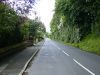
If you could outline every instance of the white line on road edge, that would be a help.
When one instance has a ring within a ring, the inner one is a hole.
[[[77,61],[74,59],[73,59],[77,64],[87,71],[92,75],[96,75],[95,74],[85,67]]]
[[[68,56],[71,56],[69,54],[64,51],[61,51]]]

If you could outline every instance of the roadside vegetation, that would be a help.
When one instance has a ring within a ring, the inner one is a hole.
[[[99,56],[100,54],[100,37],[93,37],[93,35],[90,35],[88,36],[78,44],[78,47],[82,49],[83,50],[87,51],[98,54]]]
[[[16,48],[19,47],[21,48],[24,47],[26,43],[25,43],[23,42],[28,42],[27,41],[32,43],[32,44],[42,40],[44,36],[45,30],[45,28],[43,24],[37,17],[33,20],[29,19],[27,16],[28,12],[29,14],[29,9],[30,9],[32,4],[31,3],[35,3],[30,0],[26,0],[27,3],[27,1],[31,1],[30,2],[30,5],[27,5],[26,4],[25,9],[23,8],[16,7],[16,9],[13,7],[16,6],[16,2],[15,4],[12,4],[8,1],[10,0],[5,1],[7,0],[1,0],[0,3],[0,56],[1,54],[1,53],[6,52],[10,52],[12,50],[18,49]],[[24,45],[22,44],[24,43]]]
[[[51,31],[50,38],[60,41],[68,45],[70,45],[81,48],[83,50],[95,53],[100,55],[100,0],[54,0],[56,1],[55,4],[55,12],[52,19],[51,24]]]

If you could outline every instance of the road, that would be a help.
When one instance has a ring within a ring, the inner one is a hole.
[[[44,44],[43,46],[37,55],[34,59],[32,62],[31,60],[30,67],[26,69],[25,73],[27,73],[24,75],[100,75],[100,56],[90,53],[80,50],[80,49],[69,46],[66,46],[62,44],[49,39],[46,39]]]
[[[32,46],[28,47],[23,50],[22,50],[19,52],[11,54],[8,56],[4,57],[1,59],[0,60],[0,75],[21,75],[25,69],[26,67],[26,66],[30,60],[31,57],[35,55],[36,52],[40,49],[41,49],[41,48],[43,41],[40,42],[34,46]]]

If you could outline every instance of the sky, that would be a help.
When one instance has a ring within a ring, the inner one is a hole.
[[[36,6],[35,10],[36,8],[37,14],[40,18],[40,19],[44,24],[46,28],[46,31],[50,33],[50,23],[53,16],[55,4],[55,0],[41,0],[37,2]]]
[[[33,9],[32,8],[29,15],[28,13],[28,17],[31,19],[34,19],[35,17],[34,12],[35,10],[37,14],[36,14],[44,24],[46,28],[46,31],[50,33],[50,23],[53,16],[55,5],[55,0],[36,0],[36,2]],[[14,2],[18,3],[18,1],[21,8],[21,4],[23,6],[22,4],[24,3],[24,0],[8,0],[11,2],[16,1]],[[20,4],[20,2],[21,2],[21,3]]]

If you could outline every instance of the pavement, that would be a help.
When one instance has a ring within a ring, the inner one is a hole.
[[[26,68],[28,64],[30,61],[41,48],[42,44],[43,46],[43,42],[44,41],[40,42],[34,46],[28,47],[20,52],[19,52],[15,54],[10,55],[1,59],[0,60],[0,75],[22,75],[22,74]]]
[[[46,39],[44,43],[44,44],[39,52],[35,58],[30,62],[30,66],[25,70],[23,75],[100,75],[100,56],[90,53],[86,52],[74,47],[68,46],[66,46],[62,44],[52,40],[48,39]]]

